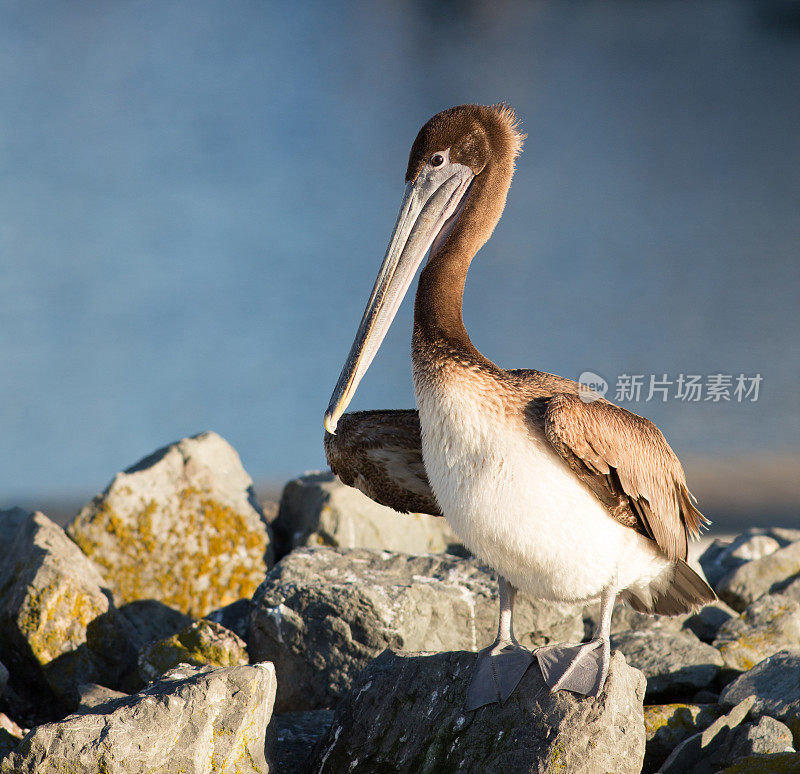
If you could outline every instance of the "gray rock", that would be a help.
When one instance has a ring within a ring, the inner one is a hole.
[[[277,501],[259,496],[258,501],[264,516],[266,522],[271,525],[277,517],[279,509],[279,504]]]
[[[366,668],[349,694],[338,704],[330,731],[317,745],[309,769],[320,774],[327,772],[369,771],[447,774],[451,772],[540,772],[563,771],[576,774],[612,771],[622,774],[641,771],[645,744],[642,709],[644,676],[627,665],[620,653],[614,653],[603,693],[593,700],[566,691],[551,693],[535,666],[527,671],[516,691],[503,706],[492,704],[473,712],[464,712],[465,697],[476,655],[464,652],[400,655],[387,651]]]
[[[244,598],[211,612],[205,618],[220,624],[234,633],[242,639],[246,641],[248,636],[250,609],[250,598]]]
[[[711,643],[716,637],[721,626],[733,618],[737,617],[738,613],[723,602],[719,600],[702,608],[698,613],[688,616],[683,623],[683,628],[692,632],[703,642]]]
[[[754,754],[774,754],[788,752],[796,752],[793,743],[792,731],[783,723],[771,717],[763,716],[755,722],[744,724],[735,730],[727,746],[725,764],[730,764],[743,757]]]
[[[28,729],[21,727],[4,713],[0,712],[0,761],[10,753],[17,747],[24,736],[28,733]]]
[[[154,599],[136,601],[122,606],[118,609],[128,628],[127,635],[138,651],[146,644],[171,636],[187,626],[192,622],[191,617]]]
[[[76,712],[88,710],[122,698],[127,698],[128,694],[105,687],[94,683],[84,684],[79,686],[79,706]]]
[[[65,772],[117,774],[141,774],[156,772],[163,774],[209,774],[220,771],[264,774],[267,770],[264,754],[265,731],[271,715],[275,691],[275,673],[271,663],[227,668],[190,667],[172,671],[156,684],[135,695],[110,701],[53,723],[37,726],[0,765],[1,774],[61,774]]]
[[[233,448],[215,433],[204,433],[161,449],[115,477],[107,489],[84,508],[67,529],[80,548],[99,565],[118,605],[144,599],[154,599],[196,617],[252,594],[273,560],[270,530],[257,503],[250,479]],[[147,557],[146,570],[141,559]]]
[[[746,717],[754,702],[751,696],[732,707],[728,714],[720,717],[712,723],[703,731],[690,737],[676,747],[662,765],[660,769],[660,774],[682,774],[688,771],[706,772],[709,758],[718,752],[728,738],[730,730],[737,727]]]
[[[87,645],[92,654],[105,665],[106,683],[127,693],[132,693],[143,687],[145,683],[138,674],[138,656],[142,649],[150,643],[169,637],[187,626],[192,621],[189,617],[155,600],[141,600],[123,606],[95,619],[87,629]]]
[[[715,774],[730,767],[748,756],[761,755],[772,756],[795,752],[792,742],[792,733],[787,726],[772,718],[764,716],[754,723],[745,723],[731,730],[723,731],[710,747],[703,751],[704,755],[692,770],[700,774]],[[768,767],[762,768],[762,772],[769,771]]]
[[[748,756],[759,754],[769,755],[795,752],[792,742],[792,735],[789,727],[770,717],[763,717],[754,723],[742,723],[753,703],[752,697],[744,701],[727,715],[716,721],[704,731],[686,741],[673,752],[661,768],[662,774],[690,771],[694,774],[714,774],[723,770],[727,771],[729,766]]]
[[[0,510],[0,568],[9,558],[13,558],[13,554],[10,551],[11,544],[18,528],[30,515],[28,511],[16,507],[6,510]]]
[[[219,624],[205,619],[201,619],[191,624],[183,630],[169,638],[159,641],[148,646],[140,654],[138,662],[140,675],[146,681],[154,680],[180,664],[217,666],[224,667],[248,664],[248,656],[245,642],[233,632]]]
[[[742,564],[747,560],[740,560],[732,559],[728,553],[733,541],[729,539],[717,538],[712,540],[699,557],[698,561],[709,584],[715,587],[718,582],[734,568]],[[739,538],[744,537],[740,534]]]
[[[724,774],[795,774],[800,771],[800,753],[776,753],[767,755],[759,754],[750,755],[740,758],[734,763],[724,769]]]
[[[734,540],[726,554],[731,558],[745,562],[759,559],[769,555],[781,547],[781,543],[771,536],[764,534],[757,534],[750,536],[742,536],[738,539]]]
[[[0,712],[0,729],[4,730],[11,734],[18,739],[22,739],[29,729],[22,728],[4,713]]]
[[[788,597],[797,601],[800,601],[800,577],[797,577],[789,582],[789,583],[780,593]]]
[[[9,677],[9,673],[6,667],[0,661],[0,696],[2,696],[8,682]]]
[[[720,696],[720,704],[724,706],[732,705],[752,696],[756,700],[751,712],[754,717],[765,715],[775,718],[785,723],[791,728],[800,730],[800,647],[781,651],[769,657],[738,677],[725,688]]]
[[[627,632],[612,636],[611,647],[621,650],[629,664],[643,671],[647,679],[647,697],[677,698],[690,695],[712,683],[719,673],[724,660],[716,649],[702,642],[689,631],[651,630]]]
[[[444,552],[448,547],[461,544],[444,518],[423,514],[401,514],[370,499],[357,489],[345,485],[329,471],[308,473],[288,482],[283,490],[278,515],[272,525],[283,553],[302,546],[324,546],[348,548],[374,548],[416,554]]]
[[[683,741],[709,726],[722,714],[722,710],[716,704],[704,705],[693,703],[671,703],[671,704],[644,705],[644,716],[646,740],[646,751],[643,772],[656,772],[675,747]]]
[[[252,659],[273,661],[280,676],[276,706],[279,712],[332,707],[364,667],[385,648],[420,650],[481,649],[495,639],[498,613],[496,576],[473,559],[463,559],[445,554],[418,556],[364,549],[303,548],[291,552],[269,574],[252,599],[249,651]],[[530,646],[554,641],[579,641],[583,634],[581,606],[546,603],[519,596],[515,610],[515,631],[521,643]]]
[[[26,690],[23,696],[8,684],[0,702],[0,724],[4,717],[12,718],[22,726],[31,726],[61,716],[70,710],[61,702],[57,702],[48,689],[41,689],[38,683],[21,686],[20,690]],[[56,706],[51,707],[47,705],[55,702]]]
[[[720,580],[734,569],[750,561],[760,559],[793,542],[800,541],[800,530],[780,528],[750,528],[730,542],[716,538],[699,559],[700,563],[708,581],[715,589]]]
[[[692,695],[691,703],[700,705],[707,704],[717,705],[719,698],[719,694],[707,689],[703,689]]]
[[[764,594],[778,592],[790,584],[795,577],[800,577],[800,540],[777,550],[765,557],[748,562],[733,570],[720,581],[716,589],[719,596],[735,609],[740,611]]]
[[[17,737],[10,733],[4,728],[0,727],[0,762],[17,748],[21,740]]]
[[[617,634],[630,631],[640,631],[646,629],[680,631],[689,616],[688,614],[673,616],[651,615],[637,612],[622,602],[616,602],[614,609],[611,625],[611,634]],[[599,603],[594,603],[587,608],[591,625],[587,634],[591,635],[599,620]]]
[[[741,615],[728,621],[719,630],[714,644],[719,650],[724,660],[726,668],[740,672],[748,670],[769,656],[787,647],[800,646],[800,603],[780,594],[763,596],[747,607]]]
[[[772,527],[765,529],[765,534],[768,534],[776,539],[783,546],[787,545],[794,542],[800,541],[800,528]]]
[[[272,771],[298,774],[306,769],[306,764],[316,744],[329,730],[333,721],[334,714],[333,710],[315,710],[302,712],[292,712],[273,715],[267,733],[267,759]]]
[[[0,656],[11,671],[11,684],[15,691],[25,695],[54,695],[69,704],[76,701],[78,683],[99,681],[103,677],[104,665],[87,649],[87,630],[96,619],[109,613],[112,607],[99,572],[57,525],[39,512],[20,521],[13,539],[10,543],[8,560],[0,568]]]

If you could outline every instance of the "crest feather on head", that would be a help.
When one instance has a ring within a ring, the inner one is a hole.
[[[522,122],[513,108],[504,102],[499,102],[488,107],[499,119],[507,134],[515,158],[522,152],[524,140],[527,138],[527,135],[519,131]]]

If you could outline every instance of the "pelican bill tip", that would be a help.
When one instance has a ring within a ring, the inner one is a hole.
[[[338,422],[331,411],[327,411],[324,416],[323,424],[324,424],[325,431],[331,435],[335,435]]]

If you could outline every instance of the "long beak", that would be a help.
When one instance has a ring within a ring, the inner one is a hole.
[[[332,395],[324,420],[325,430],[334,435],[339,418],[346,410],[357,388],[379,348],[397,312],[417,269],[436,238],[455,218],[474,174],[468,166],[452,163],[446,169],[423,171],[415,181],[407,184],[398,216],[386,253],[349,354]]]

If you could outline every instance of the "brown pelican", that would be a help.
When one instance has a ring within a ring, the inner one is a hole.
[[[706,521],[693,504],[681,465],[659,430],[651,422],[584,390],[574,381],[535,370],[503,370],[480,353],[471,342],[462,320],[462,297],[469,265],[500,219],[523,138],[513,111],[505,106],[462,105],[437,114],[422,127],[411,149],[402,204],[390,242],[350,352],[325,414],[326,451],[334,472],[378,501],[399,509],[444,514],[465,545],[501,575],[498,639],[479,655],[467,697],[468,710],[509,697],[534,657],[513,638],[512,615],[516,589],[538,598],[557,601],[600,601],[600,620],[591,642],[542,647],[534,652],[549,688],[597,696],[605,681],[610,657],[610,623],[615,599],[619,596],[639,612],[673,615],[694,610],[716,598],[710,587],[686,564],[688,535],[697,536]],[[381,343],[425,253],[430,255],[419,277],[411,352],[418,411],[343,413]]]

